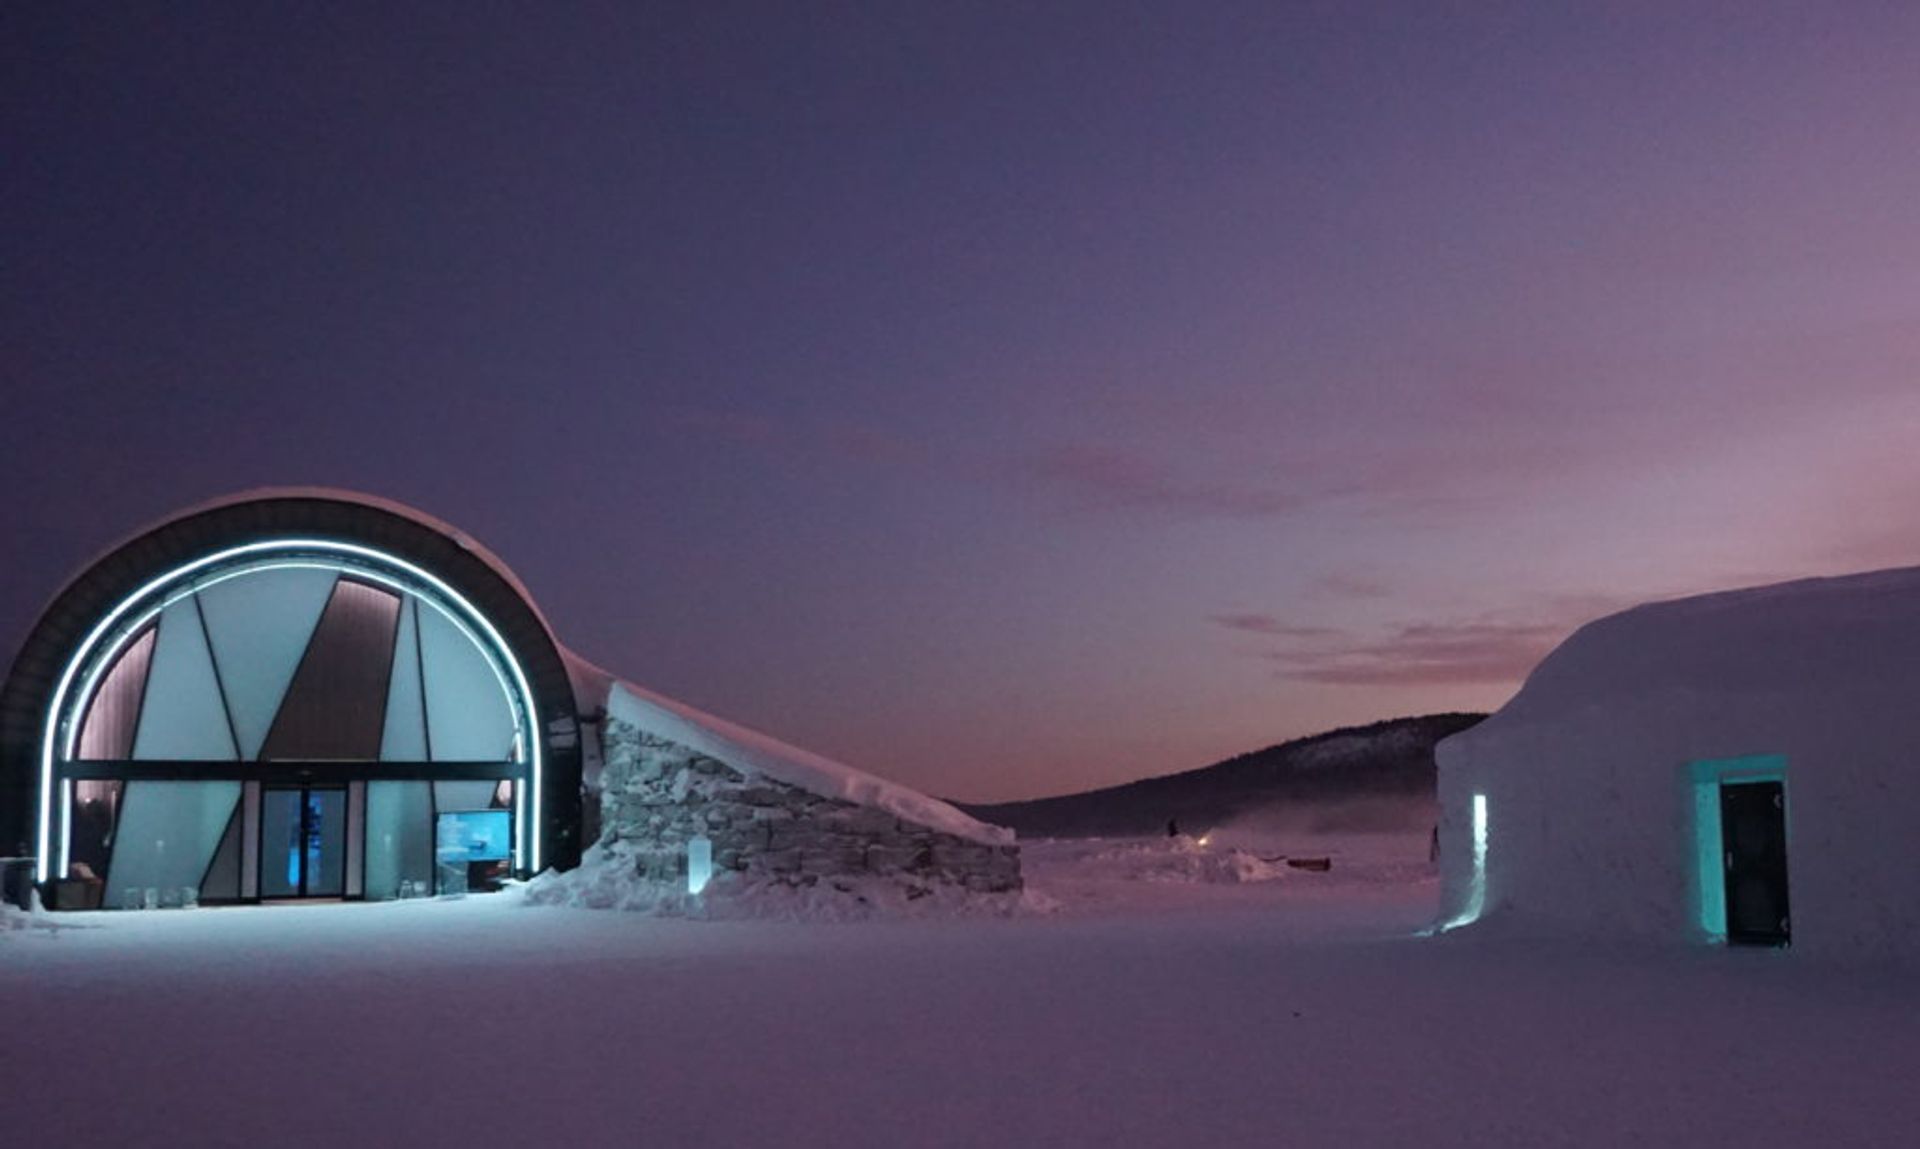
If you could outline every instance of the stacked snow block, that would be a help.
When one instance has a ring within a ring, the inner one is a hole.
[[[981,844],[901,819],[886,811],[820,795],[762,776],[747,776],[727,763],[650,734],[627,722],[609,718],[603,726],[602,842],[633,856],[640,876],[667,884],[685,882],[688,840],[701,835],[712,841],[715,892],[724,892],[728,876],[800,887],[842,877],[889,877],[930,892],[935,883],[982,893],[1018,892],[1022,884],[1017,846]]]

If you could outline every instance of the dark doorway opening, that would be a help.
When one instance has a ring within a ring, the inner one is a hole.
[[[1720,793],[1728,942],[1732,944],[1782,946],[1790,943],[1787,847],[1784,786],[1779,780],[1722,784]]]
[[[299,898],[337,898],[345,895],[347,793],[344,788],[303,786],[299,787],[267,787],[262,790],[260,849],[260,896],[264,899]]]

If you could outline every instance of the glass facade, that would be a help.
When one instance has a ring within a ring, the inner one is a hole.
[[[186,890],[196,900],[239,801],[242,786],[234,781],[172,781],[142,780],[128,781],[105,875],[105,907],[123,907],[153,900],[162,905],[180,903]]]
[[[79,757],[90,760],[116,760],[132,757],[134,737],[143,701],[151,658],[157,631],[149,627],[129,644],[102,682],[87,711],[79,744]]]
[[[383,900],[430,891],[433,878],[433,783],[422,781],[374,781],[367,784],[365,895],[369,900]]]
[[[118,781],[89,780],[73,783],[71,831],[71,870],[84,877],[101,877],[106,873],[124,785]]]
[[[158,630],[136,726],[132,758],[138,760],[237,760],[240,755],[196,599],[189,597],[168,605],[159,617]],[[88,741],[84,729],[80,741]]]
[[[273,761],[504,762],[513,760],[522,717],[499,668],[472,631],[447,609],[418,595],[334,571],[282,565],[225,577],[165,605],[152,624],[127,640],[93,689],[77,730],[77,757],[87,760],[186,761]]]
[[[216,664],[225,669],[221,685],[245,760],[256,760],[332,592],[339,574],[330,570],[293,568],[275,572],[272,577],[236,577],[210,585],[197,594]]]
[[[383,570],[374,557],[351,562],[319,556],[266,554],[236,566],[212,566],[125,619],[77,673],[53,776],[65,779],[59,875],[97,883],[108,909],[243,900],[425,895],[455,883],[435,870],[436,817],[445,812],[501,810],[516,818],[514,780],[526,776],[531,704],[511,686],[519,672],[479,636],[484,627],[421,580]],[[497,864],[475,878],[490,881],[509,867]],[[525,829],[513,824],[516,847]]]

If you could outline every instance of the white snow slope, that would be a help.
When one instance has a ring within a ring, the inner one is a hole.
[[[610,718],[628,721],[643,730],[730,765],[748,775],[758,774],[822,796],[883,809],[899,818],[967,840],[988,844],[1012,843],[1013,831],[974,820],[949,804],[887,780],[805,750],[617,678],[571,652],[563,651],[582,714],[604,705]]]
[[[1910,977],[1835,971],[1782,952],[1585,946],[1468,934],[1412,937],[1433,911],[1433,878],[1367,881],[1364,860],[1340,855],[1333,871],[1250,884],[1195,884],[1185,904],[1164,881],[1131,901],[1118,892],[1046,916],[852,925],[693,922],[523,906],[506,894],[455,901],[61,916],[71,929],[0,931],[0,1003],[9,1071],[0,1143],[31,1149],[77,1146],[632,1146],[935,1147],[1327,1146],[1331,1149],[1596,1146],[1686,1147],[1910,1146],[1920,1113],[1911,1067],[1920,1059],[1920,988]],[[1081,879],[1038,865],[1029,878],[1042,887]]]

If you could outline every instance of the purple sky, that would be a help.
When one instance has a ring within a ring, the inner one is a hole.
[[[626,678],[944,796],[1008,799],[1164,773],[1342,723],[1503,702],[1536,657],[1580,621],[1645,597],[1920,560],[1920,14],[1899,5],[1763,5],[1131,4],[660,5],[261,11],[250,5],[13,10],[0,23],[0,391],[0,644],[10,650],[72,568],[146,520],[222,492],[274,483],[346,485],[414,503],[482,538],[520,572],[567,643]]]

